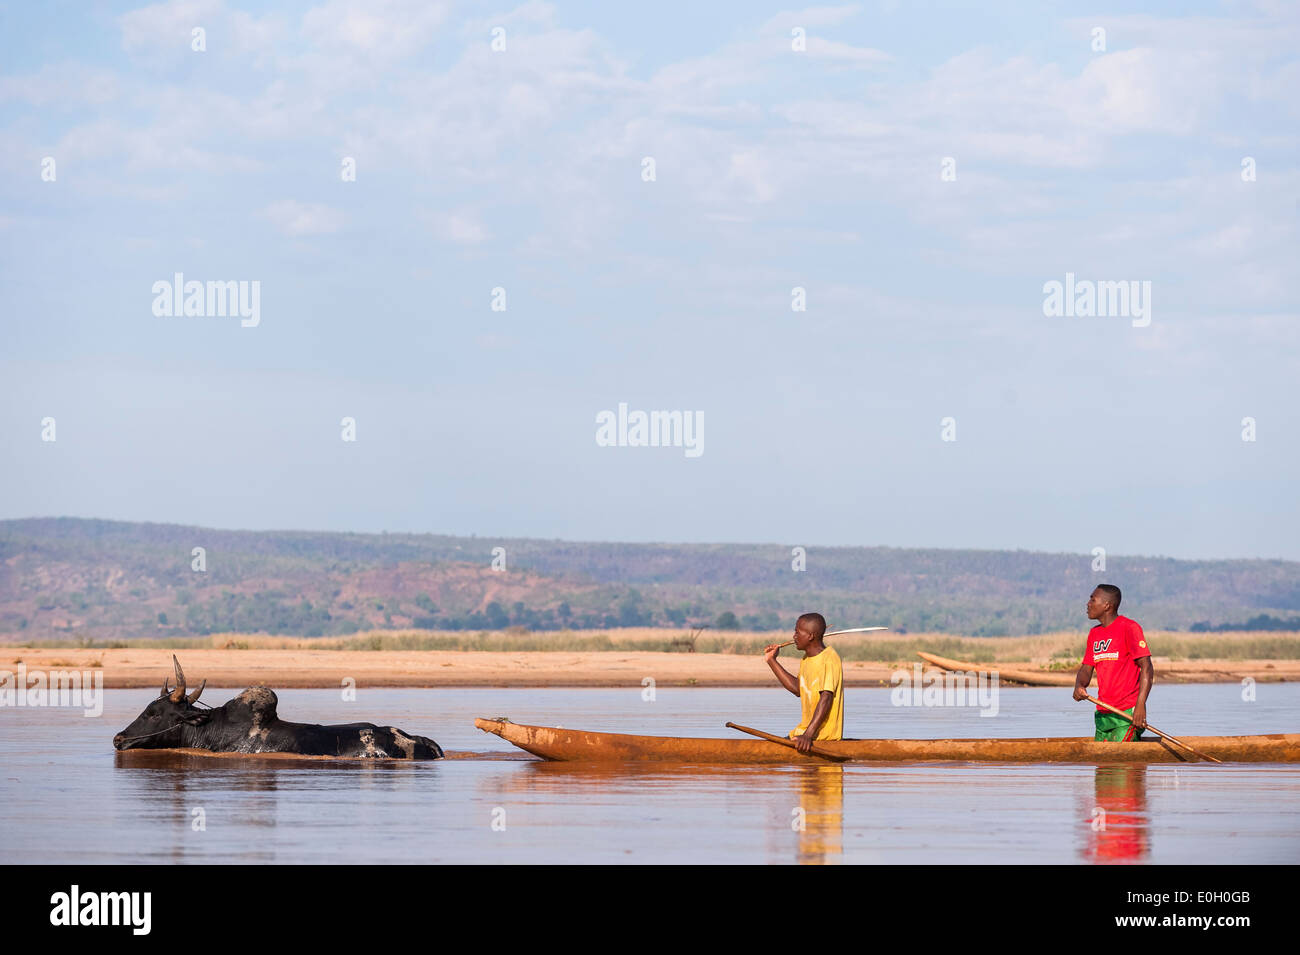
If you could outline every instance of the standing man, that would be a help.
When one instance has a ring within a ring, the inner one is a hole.
[[[843,734],[843,683],[842,662],[835,650],[824,645],[823,640],[827,623],[821,613],[805,613],[798,618],[793,640],[798,650],[804,653],[797,680],[778,661],[780,645],[774,644],[765,648],[765,660],[782,685],[801,700],[802,718],[798,727],[790,733],[799,752],[808,753],[814,741],[842,740]]]
[[[1104,583],[1093,591],[1087,605],[1087,616],[1099,623],[1090,631],[1082,663],[1077,673],[1073,697],[1077,701],[1087,698],[1087,689],[1095,668],[1098,681],[1097,699],[1132,715],[1132,724],[1099,706],[1095,714],[1095,741],[1133,741],[1141,738],[1141,732],[1147,725],[1146,703],[1154,678],[1149,650],[1141,627],[1134,621],[1118,614],[1121,600],[1120,588]]]

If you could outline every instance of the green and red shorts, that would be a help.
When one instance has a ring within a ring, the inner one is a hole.
[[[1135,741],[1141,738],[1142,731],[1134,728],[1132,724],[1115,714],[1103,711],[1097,711],[1094,716],[1095,722],[1095,741]],[[1124,711],[1131,715],[1133,708]]]

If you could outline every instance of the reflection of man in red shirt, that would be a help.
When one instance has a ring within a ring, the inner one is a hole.
[[[1100,707],[1095,714],[1095,740],[1129,741],[1140,738],[1142,729],[1146,728],[1146,702],[1154,677],[1149,650],[1141,627],[1131,619],[1118,615],[1121,598],[1120,588],[1103,583],[1092,592],[1087,607],[1087,616],[1099,622],[1090,632],[1084,656],[1076,677],[1074,700],[1087,698],[1087,688],[1095,669],[1098,681],[1098,700],[1132,715],[1132,723]]]
[[[1095,767],[1095,799],[1089,822],[1090,834],[1083,852],[1086,860],[1098,863],[1146,862],[1149,851],[1148,820],[1145,789],[1146,764],[1126,764]]]

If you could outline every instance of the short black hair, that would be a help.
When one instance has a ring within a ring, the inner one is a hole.
[[[1122,597],[1120,588],[1114,585],[1106,584],[1100,584],[1096,589],[1101,591],[1111,597],[1113,602],[1113,609],[1118,613]]]
[[[825,619],[822,614],[815,612],[809,612],[801,615],[797,620],[797,624],[807,622],[814,624],[816,629],[816,636],[820,638],[825,634],[827,625]]]

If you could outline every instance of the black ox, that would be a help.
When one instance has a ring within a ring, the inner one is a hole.
[[[196,704],[207,680],[187,696],[185,676],[174,655],[176,686],[172,689],[164,679],[162,693],[129,726],[113,738],[115,750],[174,748],[192,748],[231,753],[290,753],[314,756],[426,760],[443,758],[443,751],[436,742],[425,737],[410,735],[395,727],[381,727],[371,723],[327,725],[295,723],[280,720],[277,714],[277,697],[273,691],[263,686],[250,687],[220,707],[199,709]]]

